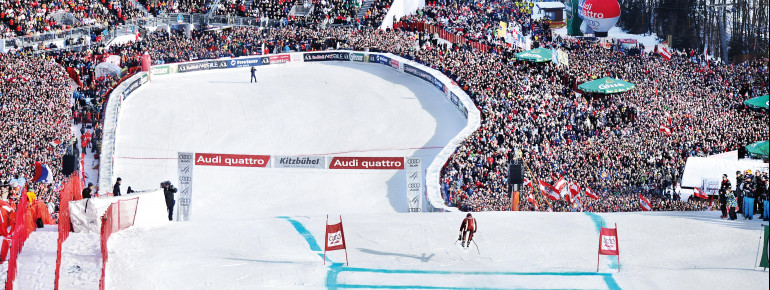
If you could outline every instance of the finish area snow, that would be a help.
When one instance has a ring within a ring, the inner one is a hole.
[[[426,167],[447,143],[465,127],[466,119],[431,84],[380,65],[342,62],[328,63],[296,63],[256,67],[258,83],[249,83],[249,68],[188,73],[157,77],[124,102],[118,124],[116,145],[115,176],[123,178],[123,191],[128,185],[135,189],[155,189],[165,179],[177,184],[177,152],[220,153],[262,155],[301,155],[392,157],[422,157]],[[192,219],[257,217],[293,214],[320,214],[330,212],[407,212],[406,179],[404,170],[345,170],[254,168],[249,169],[229,167],[196,166],[194,172]],[[341,206],[339,200],[356,200],[355,207]],[[208,211],[207,207],[218,207],[219,211]]]
[[[406,213],[405,171],[253,168],[198,166],[194,168],[191,218],[190,222],[159,222],[155,225],[135,226],[113,234],[108,242],[109,256],[106,272],[106,289],[332,289],[355,288],[400,289],[567,289],[768,289],[768,273],[753,268],[760,232],[760,221],[723,221],[717,212],[592,214],[582,213],[510,212],[474,212],[479,226],[474,245],[464,250],[456,242],[463,213]],[[428,83],[379,65],[337,62],[320,64],[298,63],[257,67],[257,84],[249,83],[249,68],[187,73],[153,78],[152,83],[142,87],[123,104],[117,132],[115,174],[123,178],[123,188],[152,189],[165,179],[177,183],[177,152],[283,155],[367,156],[421,156],[426,165],[466,125],[463,116]],[[323,249],[326,214],[334,224],[342,213],[349,265],[344,265],[346,254],[342,251],[329,252],[324,266]],[[601,257],[599,273],[596,269],[600,223],[618,225],[620,258]]]
[[[462,249],[455,242],[463,213],[403,213],[351,214],[343,216],[350,266],[345,266],[345,252],[327,252],[327,263],[323,266],[324,216],[296,216],[220,221],[198,221],[147,228],[135,227],[118,233],[111,238],[107,280],[109,289],[325,289],[361,288],[398,289],[622,289],[769,289],[768,272],[753,269],[760,231],[759,221],[727,221],[719,219],[716,212],[681,213],[638,213],[606,214],[520,212],[486,212],[474,214],[480,226],[474,240],[479,248]],[[619,225],[620,272],[616,258],[602,256],[600,270],[596,272],[598,240],[598,226],[600,222]]]

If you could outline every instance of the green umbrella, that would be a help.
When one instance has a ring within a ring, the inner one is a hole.
[[[549,49],[541,48],[530,50],[515,54],[516,60],[524,60],[532,62],[545,62],[552,61],[553,52]]]
[[[756,155],[764,156],[768,156],[768,142],[767,140],[765,141],[759,141],[745,146],[745,147],[749,153]]]
[[[765,95],[763,96],[757,97],[744,101],[744,105],[745,104],[749,106],[761,108],[766,109],[768,109],[769,95]]]
[[[635,88],[635,84],[634,84],[621,80],[606,77],[581,84],[577,87],[581,90],[585,92],[605,94],[619,93],[631,90]]]

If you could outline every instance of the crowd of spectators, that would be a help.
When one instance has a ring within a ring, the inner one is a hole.
[[[359,4],[357,0],[313,0],[313,4],[314,8],[311,17],[311,21],[317,22],[321,22],[325,24],[343,24],[348,25],[357,23],[356,16],[360,8]]]
[[[367,27],[378,28],[382,23],[393,1],[387,0],[374,0],[369,8],[360,20],[360,24]]]
[[[426,6],[417,10],[415,14],[404,16],[399,20],[407,22],[419,22],[437,25],[448,32],[482,44],[491,45],[498,44],[496,33],[499,22],[518,23],[525,32],[531,29],[532,25],[528,7],[516,1],[474,2],[470,2],[459,0],[440,0],[436,1],[426,1]]]
[[[81,26],[100,24],[112,26],[131,20],[145,17],[145,11],[153,15],[159,15],[167,13],[208,13],[212,7],[214,1],[200,0],[140,0],[136,2],[128,0],[103,0],[93,1],[77,0],[61,2],[47,0],[39,1],[18,0],[0,2],[0,31],[3,37],[11,37],[17,35],[32,35]],[[265,25],[272,21],[281,25],[301,23],[309,23],[327,25],[335,24],[354,25],[362,25],[370,27],[379,27],[392,2],[387,0],[376,0],[360,19],[356,18],[360,8],[360,2],[355,0],[223,0],[218,3],[216,14],[221,15],[255,18]],[[307,8],[313,7],[312,13],[304,17],[289,14],[294,5]]]
[[[39,1],[21,0],[0,2],[0,28],[4,37],[9,37],[15,35],[31,35],[75,27],[98,24],[112,25],[119,22],[117,16],[109,11],[108,6],[101,4],[96,1],[76,0],[66,2],[46,0]],[[56,20],[61,20],[62,24]]]
[[[637,200],[635,193],[654,194],[655,199],[667,188],[673,188],[680,176],[687,157],[721,153],[758,140],[764,140],[768,134],[768,115],[742,107],[742,103],[747,97],[767,94],[768,67],[766,60],[746,62],[741,65],[726,65],[703,61],[692,52],[679,53],[668,62],[653,52],[630,55],[617,46],[553,37],[543,23],[526,23],[519,9],[499,3],[490,4],[442,2],[428,6],[416,15],[404,17],[402,21],[437,23],[443,28],[472,40],[480,40],[497,47],[494,54],[464,51],[436,52],[428,56],[435,68],[454,78],[472,97],[482,113],[482,126],[452,156],[443,171],[444,189],[451,203],[467,210],[503,210],[512,206],[506,195],[507,165],[516,147],[523,151],[523,158],[530,166],[532,179],[542,179],[552,184],[563,176],[595,191],[631,196],[629,200]],[[570,66],[523,63],[515,60],[512,54],[522,50],[499,45],[503,40],[494,36],[495,22],[500,21],[520,21],[523,27],[530,26],[537,37],[534,46],[562,49],[570,54]],[[577,89],[578,84],[603,77],[621,78],[637,85],[631,92],[609,95],[582,94]],[[662,125],[670,126],[674,133],[668,137],[657,130]]]
[[[11,193],[10,182],[20,179],[30,181],[35,175],[35,161],[48,165],[54,176],[53,183],[28,183],[28,189],[36,193],[39,199],[49,202],[56,200],[55,185],[64,179],[60,174],[62,157],[70,146],[72,138],[70,123],[72,114],[69,93],[75,85],[62,68],[51,59],[24,55],[19,53],[0,54],[0,161],[0,186],[4,187],[3,192],[7,196]]]
[[[151,14],[158,15],[168,13],[207,13],[213,1],[201,0],[139,0],[139,3],[143,5]],[[220,6],[224,3],[230,3],[233,1],[227,0],[220,1]]]
[[[106,7],[118,18],[121,23],[127,21],[125,20],[142,18],[145,14],[145,8],[140,5],[136,5],[135,2],[128,0],[98,0]]]

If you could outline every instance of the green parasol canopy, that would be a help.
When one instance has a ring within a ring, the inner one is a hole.
[[[552,50],[544,48],[538,48],[536,49],[530,50],[515,54],[516,60],[523,60],[533,62],[545,62],[552,61],[553,54]]]
[[[767,140],[765,141],[759,141],[745,146],[745,147],[750,154],[758,155],[763,156],[768,156],[768,142]]]
[[[763,96],[757,97],[744,101],[744,104],[750,106],[759,108],[768,109],[769,95],[765,95]]]
[[[606,77],[599,79],[595,80],[581,84],[577,87],[581,90],[585,92],[605,94],[619,93],[631,90],[635,88],[635,84],[634,84],[621,80]]]

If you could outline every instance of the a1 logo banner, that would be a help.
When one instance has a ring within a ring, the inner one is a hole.
[[[346,258],[346,264],[348,263],[346,247],[345,238],[342,222],[343,221],[340,215],[340,222],[332,225],[328,224],[328,216],[327,214],[326,229],[325,237],[324,260],[324,265],[326,261],[326,251],[345,250]]]
[[[326,242],[325,251],[331,251],[336,250],[345,249],[345,245],[343,235],[343,231],[341,222],[336,224],[326,226]]]
[[[619,257],[619,251],[617,229],[617,225],[615,225],[615,228],[605,228],[602,223],[600,228],[600,232],[599,247],[597,258],[597,273],[599,269],[599,255],[611,255],[618,256],[618,270],[620,266]]]

